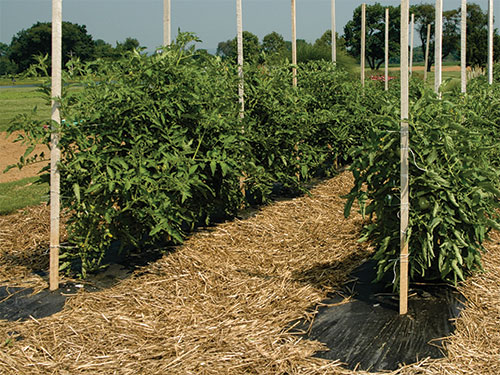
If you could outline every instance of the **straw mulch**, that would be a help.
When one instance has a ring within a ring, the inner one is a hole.
[[[32,270],[43,270],[48,268],[49,238],[50,231],[49,208],[46,204],[19,210],[16,213],[8,215],[0,215],[0,285],[35,287],[37,289],[46,288],[47,284],[42,278],[32,274]]]
[[[347,172],[314,188],[311,195],[264,207],[255,217],[242,221],[236,220],[193,235],[180,249],[149,266],[112,288],[96,293],[81,292],[70,300],[63,311],[49,318],[21,323],[0,322],[0,344],[11,338],[0,350],[0,374],[163,374],[351,374],[337,363],[311,357],[321,344],[304,340],[287,331],[291,322],[299,318],[313,318],[312,308],[324,298],[326,294],[345,280],[349,272],[370,255],[370,249],[355,242],[362,222],[356,214],[347,220],[343,218],[343,200],[339,197],[350,189],[353,179]],[[498,374],[500,348],[498,296],[500,277],[492,272],[472,278],[461,288],[470,301],[467,310],[459,320],[457,333],[448,341],[449,357],[436,361],[426,360],[400,370],[402,374]],[[492,248],[485,258],[485,266],[493,271],[500,268],[498,248]]]

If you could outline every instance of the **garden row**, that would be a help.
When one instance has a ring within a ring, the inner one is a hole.
[[[387,93],[380,82],[373,82],[364,88],[352,76],[328,62],[317,62],[300,65],[298,70],[299,86],[292,87],[292,73],[288,63],[245,66],[245,117],[241,119],[237,93],[238,81],[237,69],[218,58],[199,54],[187,46],[192,36],[185,34],[167,50],[151,56],[134,53],[121,61],[74,65],[69,71],[78,76],[85,89],[63,95],[61,102],[65,122],[61,129],[62,206],[69,213],[68,230],[70,246],[66,247],[66,267],[75,258],[81,259],[81,275],[99,267],[110,244],[117,239],[123,249],[140,249],[167,243],[179,243],[195,227],[233,216],[243,205],[266,203],[277,188],[289,194],[304,192],[306,185],[312,178],[334,174],[339,163],[351,162],[356,184],[348,199],[347,214],[354,199],[359,198],[366,213],[378,219],[365,228],[364,236],[375,241],[380,274],[396,267],[399,233],[398,204],[399,186],[399,88],[396,82]],[[411,205],[410,268],[412,277],[429,276],[452,280],[479,266],[481,244],[490,228],[496,226],[495,208],[498,200],[498,151],[495,141],[500,123],[497,86],[490,87],[479,81],[470,85],[470,94],[465,98],[456,93],[445,94],[442,101],[415,79],[411,89]],[[25,116],[12,125],[11,130],[23,128],[32,142],[48,141],[49,133],[42,123]]]

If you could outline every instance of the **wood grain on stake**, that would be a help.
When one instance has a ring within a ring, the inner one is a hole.
[[[240,118],[244,118],[244,111],[245,107],[244,102],[244,83],[243,66],[244,62],[243,49],[243,37],[242,14],[242,0],[237,0],[236,2],[237,10],[237,39],[238,61],[238,66],[239,84],[238,88],[240,107]]]
[[[429,23],[427,26],[427,32],[426,47],[425,54],[424,73],[424,82],[426,82],[427,78],[427,74],[429,63],[429,58],[430,40],[431,26]]]
[[[335,0],[331,0],[331,15],[332,21],[331,19],[332,25],[331,31],[332,37],[331,35],[332,51],[332,62],[336,62],[337,58],[336,57],[336,17]]]
[[[409,69],[409,73],[412,74],[413,70],[413,60],[414,40],[414,23],[415,25],[414,18],[415,18],[413,12],[411,15],[411,26],[410,30],[411,34],[410,41],[410,58],[409,62],[410,66]]]
[[[52,87],[51,94],[52,98],[51,151],[50,182],[50,269],[50,290],[56,290],[59,286],[59,258],[60,224],[60,172],[58,166],[60,160],[59,137],[58,128],[60,124],[60,113],[59,104],[55,99],[60,98],[61,94],[62,39],[62,0],[52,0]]]
[[[462,0],[461,5],[461,92],[466,93],[467,78],[466,77],[466,30],[467,8],[467,0]]]
[[[407,234],[409,211],[409,177],[408,156],[409,138],[408,115],[409,110],[408,97],[409,93],[408,88],[409,79],[408,74],[408,32],[409,0],[402,0],[401,3],[401,96],[401,192],[400,225],[400,302],[400,314],[406,314],[408,310],[408,242]]]
[[[361,9],[361,54],[360,58],[361,68],[361,79],[362,85],[364,88],[365,82],[365,58],[366,36],[366,5],[367,4],[363,3]]]
[[[236,0],[237,29],[237,37],[238,69],[239,80],[238,87],[238,91],[240,107],[240,119],[244,118],[245,107],[244,94],[244,77],[243,66],[244,62],[243,45],[243,37],[242,14],[242,0]],[[239,180],[240,190],[243,196],[247,195],[246,194],[245,185],[245,175],[242,175]],[[243,124],[241,130],[243,133],[244,131]]]
[[[387,92],[388,88],[388,74],[389,54],[389,8],[386,8],[385,11],[385,89]]]
[[[171,43],[171,0],[164,0],[164,8],[163,21],[164,25],[163,30],[163,41],[164,45],[170,45]]]
[[[435,63],[435,92],[438,93],[441,85],[442,79],[442,42],[443,24],[442,20],[443,12],[443,7],[442,0],[436,0],[435,11],[435,57],[434,55]]]
[[[493,84],[493,44],[494,28],[493,5],[493,0],[489,0],[488,5],[488,80],[489,84]]]
[[[291,4],[292,32],[292,60],[293,70],[292,68],[293,76],[293,86],[296,87],[297,85],[297,71],[296,67],[297,61],[297,54],[296,33],[296,0],[291,0]]]

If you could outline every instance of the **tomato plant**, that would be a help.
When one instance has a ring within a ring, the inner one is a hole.
[[[489,138],[490,134],[479,126],[469,126],[477,117],[475,113],[463,106],[459,97],[446,97],[440,100],[431,91],[420,87],[421,92],[412,102],[410,124],[410,213],[408,234],[410,254],[410,279],[440,279],[456,283],[472,271],[481,268],[481,253],[488,231],[492,228],[498,228],[498,212],[500,193],[498,186],[499,171],[492,167],[488,153],[491,149]],[[362,212],[369,220],[364,228],[362,240],[372,239],[377,250],[374,256],[378,263],[378,280],[387,272],[395,272],[395,281],[399,278],[398,268],[400,239],[399,201],[400,191],[400,145],[399,120],[394,116],[390,118],[380,118],[375,127],[371,129],[365,143],[353,151],[354,158],[351,168],[355,178],[355,185],[348,197],[345,214],[349,214],[353,200],[359,200]]]

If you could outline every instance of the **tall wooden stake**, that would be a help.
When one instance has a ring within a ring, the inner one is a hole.
[[[410,30],[411,34],[410,41],[410,58],[409,63],[410,65],[409,70],[410,76],[413,72],[413,60],[414,40],[414,15],[412,12],[411,17]]]
[[[431,26],[429,23],[427,26],[427,32],[426,47],[425,54],[424,73],[424,82],[426,82],[427,78],[428,71],[429,67],[429,58],[430,40],[431,30]]]
[[[332,63],[336,63],[337,59],[336,52],[336,15],[335,0],[331,0],[331,18],[332,28],[331,26],[332,34],[331,42],[332,48]]]
[[[171,0],[164,0],[163,25],[163,44],[167,46],[171,44]]]
[[[388,77],[389,77],[388,73],[389,55],[389,8],[386,8],[385,11],[385,81],[385,90],[387,91],[389,86],[388,81]]]
[[[296,27],[296,0],[291,0],[291,4],[292,32],[292,63],[293,67],[292,71],[293,77],[293,86],[296,87],[297,85],[297,68],[296,70],[297,60]]]
[[[361,81],[363,88],[365,85],[365,71],[366,39],[366,5],[367,4],[363,3],[361,9],[361,52],[360,57],[361,61]]]
[[[401,62],[401,193],[400,222],[400,314],[403,315],[408,312],[408,271],[409,249],[407,233],[408,228],[409,208],[409,170],[408,159],[409,137],[408,115],[409,109],[409,96],[408,55],[408,30],[409,8],[409,0],[401,0]]]
[[[436,0],[435,11],[435,74],[435,92],[438,93],[442,82],[442,41],[443,25],[442,21],[443,9],[443,5],[442,0]]]
[[[493,44],[494,28],[493,5],[493,0],[489,0],[488,5],[488,80],[489,84],[493,84]]]
[[[51,131],[51,152],[50,175],[50,244],[49,287],[51,291],[59,289],[59,259],[60,237],[60,174],[59,167],[60,155],[59,142],[60,136],[59,131],[60,121],[60,110],[58,101],[61,96],[62,38],[62,0],[52,0],[52,66],[51,77],[52,83],[51,94],[52,98]]]
[[[466,93],[467,78],[466,75],[466,34],[467,4],[467,0],[462,0],[461,3],[461,92]]]
[[[240,118],[244,118],[245,103],[244,102],[244,81],[243,66],[244,62],[243,47],[243,37],[242,14],[242,0],[236,0],[237,14],[237,43],[238,63],[238,67],[239,83],[238,90],[240,106]]]

